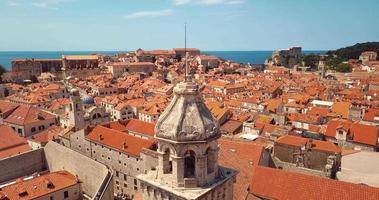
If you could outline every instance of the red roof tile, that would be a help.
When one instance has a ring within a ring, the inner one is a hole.
[[[154,133],[155,123],[151,123],[142,121],[140,120],[134,119],[130,119],[127,123],[125,129],[126,127],[126,130],[135,132],[152,137],[154,136]]]
[[[0,125],[0,159],[4,158],[21,153],[31,150],[31,148],[28,144],[25,138],[19,136],[14,132],[12,128],[6,125]]]
[[[142,139],[128,134],[120,131],[111,129],[103,126],[97,125],[86,137],[87,139],[94,142],[105,145],[107,146],[137,157],[139,157],[142,149],[146,148],[150,149],[156,142],[152,139]]]
[[[258,165],[261,159],[262,153],[264,150],[263,146],[259,146],[251,143],[239,141],[235,141],[224,139],[218,140],[220,146],[219,157],[219,165],[235,169],[239,171],[235,185],[234,183],[233,200],[245,200],[248,193],[247,189],[251,180],[254,166]]]
[[[341,119],[335,119],[328,122],[327,127],[325,133],[326,136],[335,138],[336,134],[336,130],[339,128],[343,128],[343,129],[348,131],[348,135],[352,136],[354,142],[371,145],[377,145],[378,135],[378,128],[374,126],[370,125],[366,125],[357,123],[354,123],[350,121]]]
[[[269,199],[294,200],[312,200],[310,199],[319,200],[356,200],[360,199],[365,200],[375,200],[379,199],[379,189],[361,184],[356,184],[308,175],[302,174],[276,169],[259,166],[255,168],[250,187],[250,193],[254,194],[254,195]]]
[[[39,109],[34,107],[23,105],[19,105],[9,116],[4,119],[4,122],[20,125],[25,125],[45,120],[48,120],[55,119],[55,116]]]
[[[316,140],[310,140],[306,138],[299,137],[288,135],[287,135],[280,137],[276,142],[276,143],[285,144],[293,146],[300,147],[301,145],[305,145],[304,146],[308,143],[311,142],[311,149],[319,150],[324,151],[336,153],[341,153],[341,149],[333,143],[332,142]]]
[[[19,179],[14,183],[1,188],[0,193],[0,198],[2,194],[10,199],[35,199],[42,196],[56,192],[68,187],[73,186],[79,183],[76,177],[72,174],[66,171],[58,171],[38,176],[31,179],[25,180]],[[24,192],[26,196],[19,196],[20,192]],[[49,184],[53,185],[50,187],[47,185]]]

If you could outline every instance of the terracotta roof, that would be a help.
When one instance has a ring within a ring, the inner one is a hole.
[[[350,121],[341,119],[334,119],[330,121],[329,121],[327,125],[327,127],[325,133],[326,136],[335,138],[336,134],[336,130],[339,128],[343,128],[343,129],[348,131],[348,135],[353,137],[353,142],[354,142],[371,145],[377,145],[378,133],[378,128],[374,126],[370,125],[366,125],[357,123],[354,123]]]
[[[377,117],[379,117],[379,109],[377,108],[371,108],[369,109],[368,109],[365,113],[363,117],[363,120],[372,122],[376,122],[379,120],[374,118]]]
[[[12,111],[13,109],[17,108],[18,105],[7,101],[0,100],[0,112],[1,116],[3,114],[5,114]]]
[[[155,140],[149,139],[142,139],[138,137],[132,136],[126,133],[116,130],[111,129],[103,126],[97,125],[86,137],[87,139],[96,143],[105,145],[107,146],[137,157],[139,157],[140,153],[143,148],[147,148],[149,149],[156,143]]]
[[[55,119],[55,116],[39,109],[34,107],[23,105],[19,105],[9,116],[4,119],[4,122],[20,125],[25,125],[45,120],[48,120]]]
[[[320,120],[320,117],[316,115],[305,114],[299,113],[290,113],[288,116],[289,121],[301,122],[305,123],[314,124],[318,124]]]
[[[17,135],[10,126],[4,125],[0,125],[0,159],[25,152],[31,150],[31,148],[28,144],[26,139]]]
[[[259,116],[255,119],[255,123],[271,124],[274,120],[274,118],[270,116],[264,115],[257,115]]]
[[[266,110],[267,108],[267,111],[271,112],[276,113],[279,107],[282,103],[282,100],[280,99],[270,99],[265,102],[267,105]]]
[[[0,191],[0,197],[2,195],[8,197],[8,199],[35,199],[43,196],[49,194],[56,192],[68,187],[73,186],[79,183],[76,177],[72,174],[66,171],[58,171],[50,173],[41,175],[28,180],[18,179],[15,183],[2,187]],[[24,194],[20,196],[21,192]]]
[[[287,135],[280,137],[276,142],[276,143],[289,145],[299,147],[302,145],[304,145],[304,146],[309,142],[311,142],[311,149],[319,150],[324,151],[336,153],[341,153],[341,149],[333,143],[332,142],[316,140],[310,140],[306,138],[299,137],[288,135]]]
[[[351,103],[349,102],[334,102],[333,106],[332,107],[332,112],[334,112],[342,115],[342,117],[347,119],[349,115],[349,110],[351,106]]]
[[[38,141],[36,142],[42,143],[50,141],[56,139],[58,139],[59,135],[62,134],[63,130],[64,130],[62,127],[54,125],[50,126],[46,129],[45,130],[30,137],[33,141]]]
[[[199,49],[195,48],[185,48],[187,49],[183,48],[173,48],[173,51],[176,51],[174,52],[179,51],[185,51],[186,49],[187,52],[196,51],[201,51]]]
[[[154,133],[155,123],[151,123],[142,121],[140,120],[134,119],[130,119],[126,124],[125,128],[127,131],[131,131],[135,132],[152,137],[154,136]]]
[[[232,120],[232,119],[226,122],[220,127],[220,131],[223,132],[232,133],[230,134],[236,133],[237,130],[241,128],[243,124],[242,123],[242,122],[236,120]]]
[[[98,55],[67,55],[63,57],[66,58],[68,60],[98,60]]]
[[[255,168],[250,187],[250,193],[254,194],[254,195],[269,199],[294,200],[296,199],[301,200],[308,200],[312,199],[323,200],[356,200],[360,199],[365,200],[375,200],[379,199],[379,189],[361,184],[356,184],[308,175],[276,169],[259,166]]]
[[[314,115],[316,115],[326,117],[329,112],[330,114],[330,109],[326,108],[316,107],[311,107],[307,110],[307,114]]]
[[[252,177],[253,171],[254,166],[259,165],[264,149],[263,146],[256,145],[248,142],[236,141],[229,140],[225,139],[219,139],[218,142],[220,146],[219,157],[219,164],[222,166],[228,167],[239,171],[235,185],[234,183],[233,200],[245,200],[248,193],[248,188]]]

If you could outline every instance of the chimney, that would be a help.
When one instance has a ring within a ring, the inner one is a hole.
[[[123,143],[123,149],[126,149],[128,147],[127,144],[126,139]]]
[[[312,145],[313,139],[308,139],[307,143],[306,144],[306,149],[308,150],[312,148],[313,144]]]
[[[102,134],[99,135],[100,140],[104,140],[104,138]]]

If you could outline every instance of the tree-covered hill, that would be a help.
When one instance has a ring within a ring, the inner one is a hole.
[[[374,51],[378,53],[379,55],[379,42],[368,42],[364,43],[358,43],[352,46],[347,47],[338,49],[333,51],[328,51],[327,54],[330,55],[336,55],[341,58],[346,60],[349,59],[358,59],[361,53],[365,51]]]

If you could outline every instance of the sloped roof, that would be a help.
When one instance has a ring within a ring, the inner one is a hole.
[[[379,188],[376,188],[360,184],[356,184],[340,181],[314,176],[308,175],[276,169],[259,166],[255,168],[249,189],[252,194],[269,199],[294,200],[294,199],[301,200],[317,199],[318,200],[356,200],[360,199],[365,200],[375,200],[379,199]]]
[[[154,135],[154,133],[155,123],[151,123],[142,121],[140,120],[134,119],[130,119],[126,124],[125,128],[127,131],[131,131],[136,132],[141,134],[146,135],[153,137]]]
[[[155,140],[149,139],[142,139],[117,130],[112,129],[99,125],[98,124],[86,137],[87,139],[97,143],[106,145],[107,146],[118,150],[119,151],[124,152],[133,156],[139,157],[140,153],[143,148],[147,148],[149,149],[156,143]]]
[[[366,125],[357,123],[354,123],[348,120],[338,119],[334,119],[330,121],[329,121],[326,128],[325,135],[334,138],[336,135],[336,131],[338,128],[342,128],[345,130],[347,130],[349,135],[353,137],[353,141],[359,143],[371,145],[375,145],[377,144],[378,134],[378,128],[374,126],[370,125]]]
[[[233,198],[235,200],[244,200],[248,194],[248,188],[253,174],[253,170],[254,166],[258,165],[260,161],[264,150],[263,146],[261,146],[247,142],[227,140],[228,139],[219,139],[218,142],[220,146],[219,157],[219,164],[222,166],[232,168],[238,170],[237,180],[235,184],[234,183]]]
[[[0,125],[0,159],[4,158],[21,153],[31,150],[31,148],[28,144],[25,138],[18,136],[16,132],[14,132],[12,128],[10,126],[4,125]]]
[[[49,194],[53,193],[68,187],[73,186],[79,183],[76,177],[72,174],[66,171],[56,171],[58,172],[47,173],[31,179],[26,180],[18,179],[14,184],[8,185],[2,188],[0,192],[0,198],[2,194],[11,199],[34,199]],[[26,196],[19,196],[20,192],[24,192]],[[49,187],[48,184],[52,184],[52,187]]]
[[[55,119],[55,116],[51,114],[34,107],[23,105],[19,105],[9,116],[4,119],[4,122],[20,125],[25,125],[45,120],[48,120]]]

